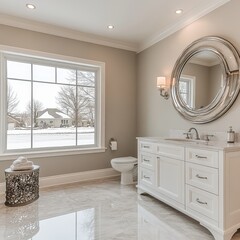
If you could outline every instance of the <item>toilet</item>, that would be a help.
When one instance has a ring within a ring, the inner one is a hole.
[[[132,157],[128,156],[129,157],[121,157],[112,159],[111,162],[112,167],[117,171],[121,172],[121,184],[124,185],[133,184],[133,170],[135,165],[136,167],[137,163],[137,158]]]

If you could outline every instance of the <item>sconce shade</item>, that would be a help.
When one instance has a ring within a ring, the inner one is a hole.
[[[167,100],[169,98],[169,94],[166,87],[168,87],[165,85],[167,85],[166,81],[166,77],[157,77],[157,87],[160,92],[160,96],[165,97],[163,98]]]
[[[157,77],[157,87],[159,88],[166,85],[166,77]]]

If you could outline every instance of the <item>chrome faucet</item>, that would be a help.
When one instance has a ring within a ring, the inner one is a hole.
[[[197,130],[197,129],[192,127],[192,129],[191,127],[188,131],[188,133],[191,133],[192,130],[194,130],[196,135],[196,140],[200,140],[199,134]]]

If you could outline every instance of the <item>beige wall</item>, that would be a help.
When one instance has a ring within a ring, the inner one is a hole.
[[[222,85],[222,81],[219,81],[219,79],[222,79],[222,71],[221,66],[222,65],[218,64],[217,65],[210,67],[210,77],[211,81],[209,82],[210,84],[210,100],[212,101],[217,94],[220,90]]]
[[[113,137],[118,140],[118,151],[112,152],[109,149],[104,153],[57,157],[33,159],[32,160],[41,167],[40,176],[46,176],[84,171],[102,169],[110,167],[110,160],[114,157],[131,155],[136,157],[136,66],[136,55],[134,52],[116,49],[59,37],[0,25],[0,45],[5,45],[52,53],[88,59],[105,62],[106,86],[106,118],[105,141],[107,146],[110,138]],[[0,161],[0,182],[4,182],[4,169],[10,166],[11,161]]]
[[[211,123],[200,125],[193,124],[185,120],[176,112],[170,99],[166,101],[160,96],[156,88],[156,77],[164,75],[170,78],[173,67],[175,62],[183,50],[191,43],[195,40],[204,36],[211,35],[215,35],[220,36],[229,40],[240,50],[240,35],[239,24],[237,20],[239,18],[240,0],[233,0],[190,25],[186,27],[144,51],[138,54],[137,75],[138,80],[137,91],[137,99],[138,109],[137,118],[138,136],[156,136],[167,135],[170,129],[177,129],[186,130],[194,125],[198,130],[217,131],[227,131],[229,126],[233,126],[234,130],[240,132],[240,96],[236,101],[229,111],[219,119]]]

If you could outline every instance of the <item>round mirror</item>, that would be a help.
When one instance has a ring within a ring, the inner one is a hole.
[[[185,103],[187,107],[194,109],[198,109],[203,108],[209,105],[218,95],[221,91],[225,85],[226,74],[222,65],[222,62],[218,55],[213,52],[209,51],[202,51],[192,56],[185,65],[181,73],[179,81],[179,88],[180,96]]]
[[[238,95],[240,89],[239,72],[239,56],[237,50],[227,41],[218,37],[205,37],[194,42],[186,49],[184,51],[175,64],[172,74],[171,92],[173,103],[177,111],[185,118],[195,123],[206,123],[215,120],[227,111],[233,103]]]

